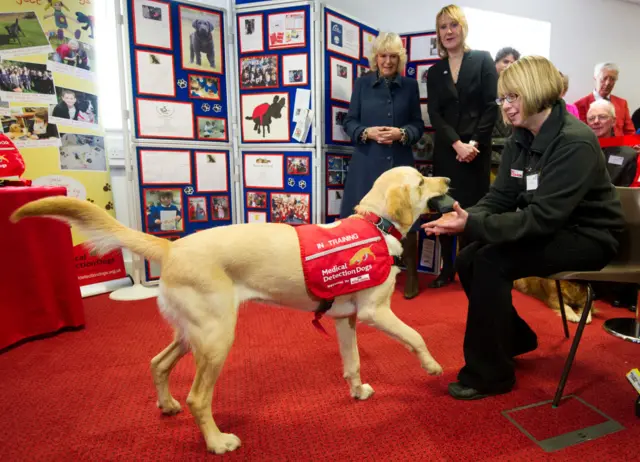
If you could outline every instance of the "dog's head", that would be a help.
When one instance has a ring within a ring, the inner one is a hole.
[[[198,19],[193,21],[192,25],[196,32],[197,36],[203,39],[211,37],[211,33],[214,28],[213,24],[207,20],[202,20]]]
[[[450,179],[442,177],[426,177],[413,167],[396,167],[385,172],[376,180],[371,190],[365,196],[355,209],[356,213],[361,214],[368,212],[372,212],[393,222],[402,234],[406,233],[416,220],[423,214],[429,212],[427,204],[430,199],[448,193]]]

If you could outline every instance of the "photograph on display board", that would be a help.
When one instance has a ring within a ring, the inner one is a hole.
[[[421,65],[416,65],[416,76],[419,88],[420,99],[427,99],[428,97],[427,85],[428,71],[433,64],[425,64]]]
[[[423,163],[416,163],[415,167],[423,176],[432,177],[433,177],[434,168],[432,163],[429,163],[425,162]]]
[[[61,146],[59,150],[60,156],[60,170],[66,170],[91,171],[107,171],[106,153],[104,139],[102,136],[62,133],[61,136]]]
[[[277,223],[300,224],[306,224],[310,223],[310,195],[298,193],[271,193],[271,222]]]
[[[182,64],[183,69],[191,69],[217,73],[222,73],[223,63],[222,32],[221,33],[222,17],[220,13],[179,5]]]
[[[282,75],[283,85],[288,86],[302,86],[308,84],[308,55],[305,53],[300,54],[282,55]]]
[[[228,183],[227,176],[228,172],[227,159],[227,154],[224,152],[195,152],[196,168],[196,188],[198,192],[228,192]]]
[[[176,92],[174,66],[174,59],[172,55],[166,53],[135,50],[136,71],[138,94],[153,95],[176,97]]]
[[[244,154],[244,187],[249,188],[274,189],[284,189],[284,154]]]
[[[178,232],[184,231],[182,200],[181,189],[145,189],[143,193],[144,195],[144,205],[146,217],[147,232],[152,234]]]
[[[339,216],[340,212],[341,204],[344,193],[344,189],[328,189],[327,192],[327,216]]]
[[[247,223],[266,223],[267,221],[267,213],[265,212],[248,211],[247,214]]]
[[[220,91],[220,80],[218,77],[189,74],[188,78],[189,80],[189,98],[199,99],[218,100],[221,100]]]
[[[268,27],[269,49],[293,48],[306,46],[306,27],[305,23],[306,13],[303,9],[299,11],[291,11],[284,13],[273,13],[268,15]]]
[[[353,87],[354,78],[353,77],[353,65],[349,62],[334,57],[330,57],[330,67],[331,71],[330,78],[330,98],[341,102],[350,103]]]
[[[7,110],[7,114],[0,116],[1,126],[2,132],[13,141],[17,148],[28,147],[39,147],[48,146],[55,147],[60,146],[60,137],[57,125],[53,123],[49,123],[49,108],[40,106],[42,107],[12,107]]]
[[[54,80],[52,72],[48,70],[46,65],[30,63],[14,60],[3,60],[0,64],[0,99],[11,102],[33,102],[53,104],[57,102]]]
[[[207,202],[206,197],[202,196],[189,196],[188,199],[188,220],[191,222],[204,222],[208,221]]]
[[[143,149],[139,149],[140,163],[140,173],[142,184],[148,185],[153,184],[191,184],[191,160],[190,151],[186,150]]]
[[[264,52],[263,14],[251,14],[249,15],[238,15],[239,48],[240,54],[249,53]]]
[[[241,95],[242,133],[242,140],[245,142],[289,142],[290,138],[290,130],[287,101],[289,93],[259,93],[261,94]]]
[[[267,209],[267,193],[263,191],[258,192],[250,191],[246,193],[246,207],[250,208]]]
[[[420,107],[423,121],[426,128],[431,128],[432,126],[430,121],[430,117],[428,111],[428,104],[426,103],[420,103]]]
[[[240,58],[240,89],[260,89],[275,88],[279,87],[278,78],[278,55],[268,55],[266,56],[250,57]]]
[[[50,43],[38,18],[35,12],[30,11],[28,12],[22,12],[0,13],[0,37],[5,36],[0,41],[0,56],[3,60],[13,56],[46,53],[50,53],[52,50]]]
[[[437,46],[437,41],[435,33],[431,33],[429,34],[423,34],[412,36],[410,38],[410,46],[409,61],[422,61],[432,59],[437,59],[439,58]]]
[[[358,78],[370,72],[371,71],[370,68],[362,65],[357,65],[357,73],[356,77]]]
[[[203,117],[197,116],[198,134],[198,139],[216,141],[227,141],[226,120],[221,118]]]
[[[229,198],[226,196],[212,196],[211,200],[212,220],[218,220],[216,221],[225,220],[230,220],[230,211]]]
[[[192,103],[172,102],[158,100],[137,98],[136,101],[138,112],[138,119],[137,119],[139,134],[142,137],[157,138],[181,138],[194,139],[194,134],[193,107]]]
[[[98,112],[98,99],[96,95],[80,91],[56,86],[56,92],[58,104],[50,104],[50,119],[52,122],[64,125],[72,125],[94,129],[99,129]]]
[[[348,113],[348,109],[332,106],[332,141],[336,142],[347,143],[351,143],[351,140],[344,130],[343,126],[344,120]]]
[[[292,175],[308,175],[310,171],[309,170],[309,157],[287,157],[287,174]]]
[[[328,50],[359,60],[360,58],[360,29],[358,25],[350,21],[344,20],[334,15],[327,13],[326,17],[327,27],[326,26],[327,34],[326,41]]]
[[[362,52],[361,59],[368,59],[372,54],[373,48],[373,44],[377,36],[362,29]]]
[[[412,146],[413,156],[415,160],[430,161],[433,157],[434,144],[433,137],[433,133],[424,133],[420,140]]]
[[[348,174],[349,164],[351,159],[350,156],[332,155],[327,153],[327,186],[340,186],[344,185]]]
[[[77,40],[64,37],[60,44],[55,47],[55,52],[48,54],[48,69],[58,72],[82,77],[82,71],[90,72],[83,77],[89,78],[94,78],[91,73],[95,72],[96,57],[95,53],[95,49],[93,45]]]
[[[151,0],[132,0],[134,12],[134,40],[136,45],[141,46],[146,46],[171,50],[173,46],[172,41],[171,16],[169,4]]]

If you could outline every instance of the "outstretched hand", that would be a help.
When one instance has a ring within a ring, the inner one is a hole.
[[[457,201],[453,204],[454,212],[449,212],[438,219],[427,223],[421,226],[428,235],[455,234],[461,233],[465,228],[468,216],[468,212],[461,208]]]

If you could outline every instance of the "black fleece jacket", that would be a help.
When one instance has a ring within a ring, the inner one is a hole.
[[[511,242],[527,238],[541,238],[552,235],[562,229],[569,229],[594,239],[605,248],[617,253],[618,245],[617,237],[624,226],[624,220],[618,195],[607,171],[605,159],[595,135],[588,126],[569,114],[563,101],[557,101],[537,136],[522,128],[516,128],[512,137],[508,139],[504,149],[498,174],[488,194],[476,205],[467,210],[469,214],[464,234],[471,239],[492,243]]]

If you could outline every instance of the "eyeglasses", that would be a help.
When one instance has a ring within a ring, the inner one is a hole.
[[[598,114],[600,115],[587,117],[587,121],[588,123],[592,123],[596,121],[596,119],[602,122],[608,121],[611,117],[610,115],[606,114]]]
[[[515,94],[509,94],[502,98],[498,98],[497,97],[496,102],[499,106],[503,105],[505,101],[511,104],[511,103],[515,102],[519,95]]]

